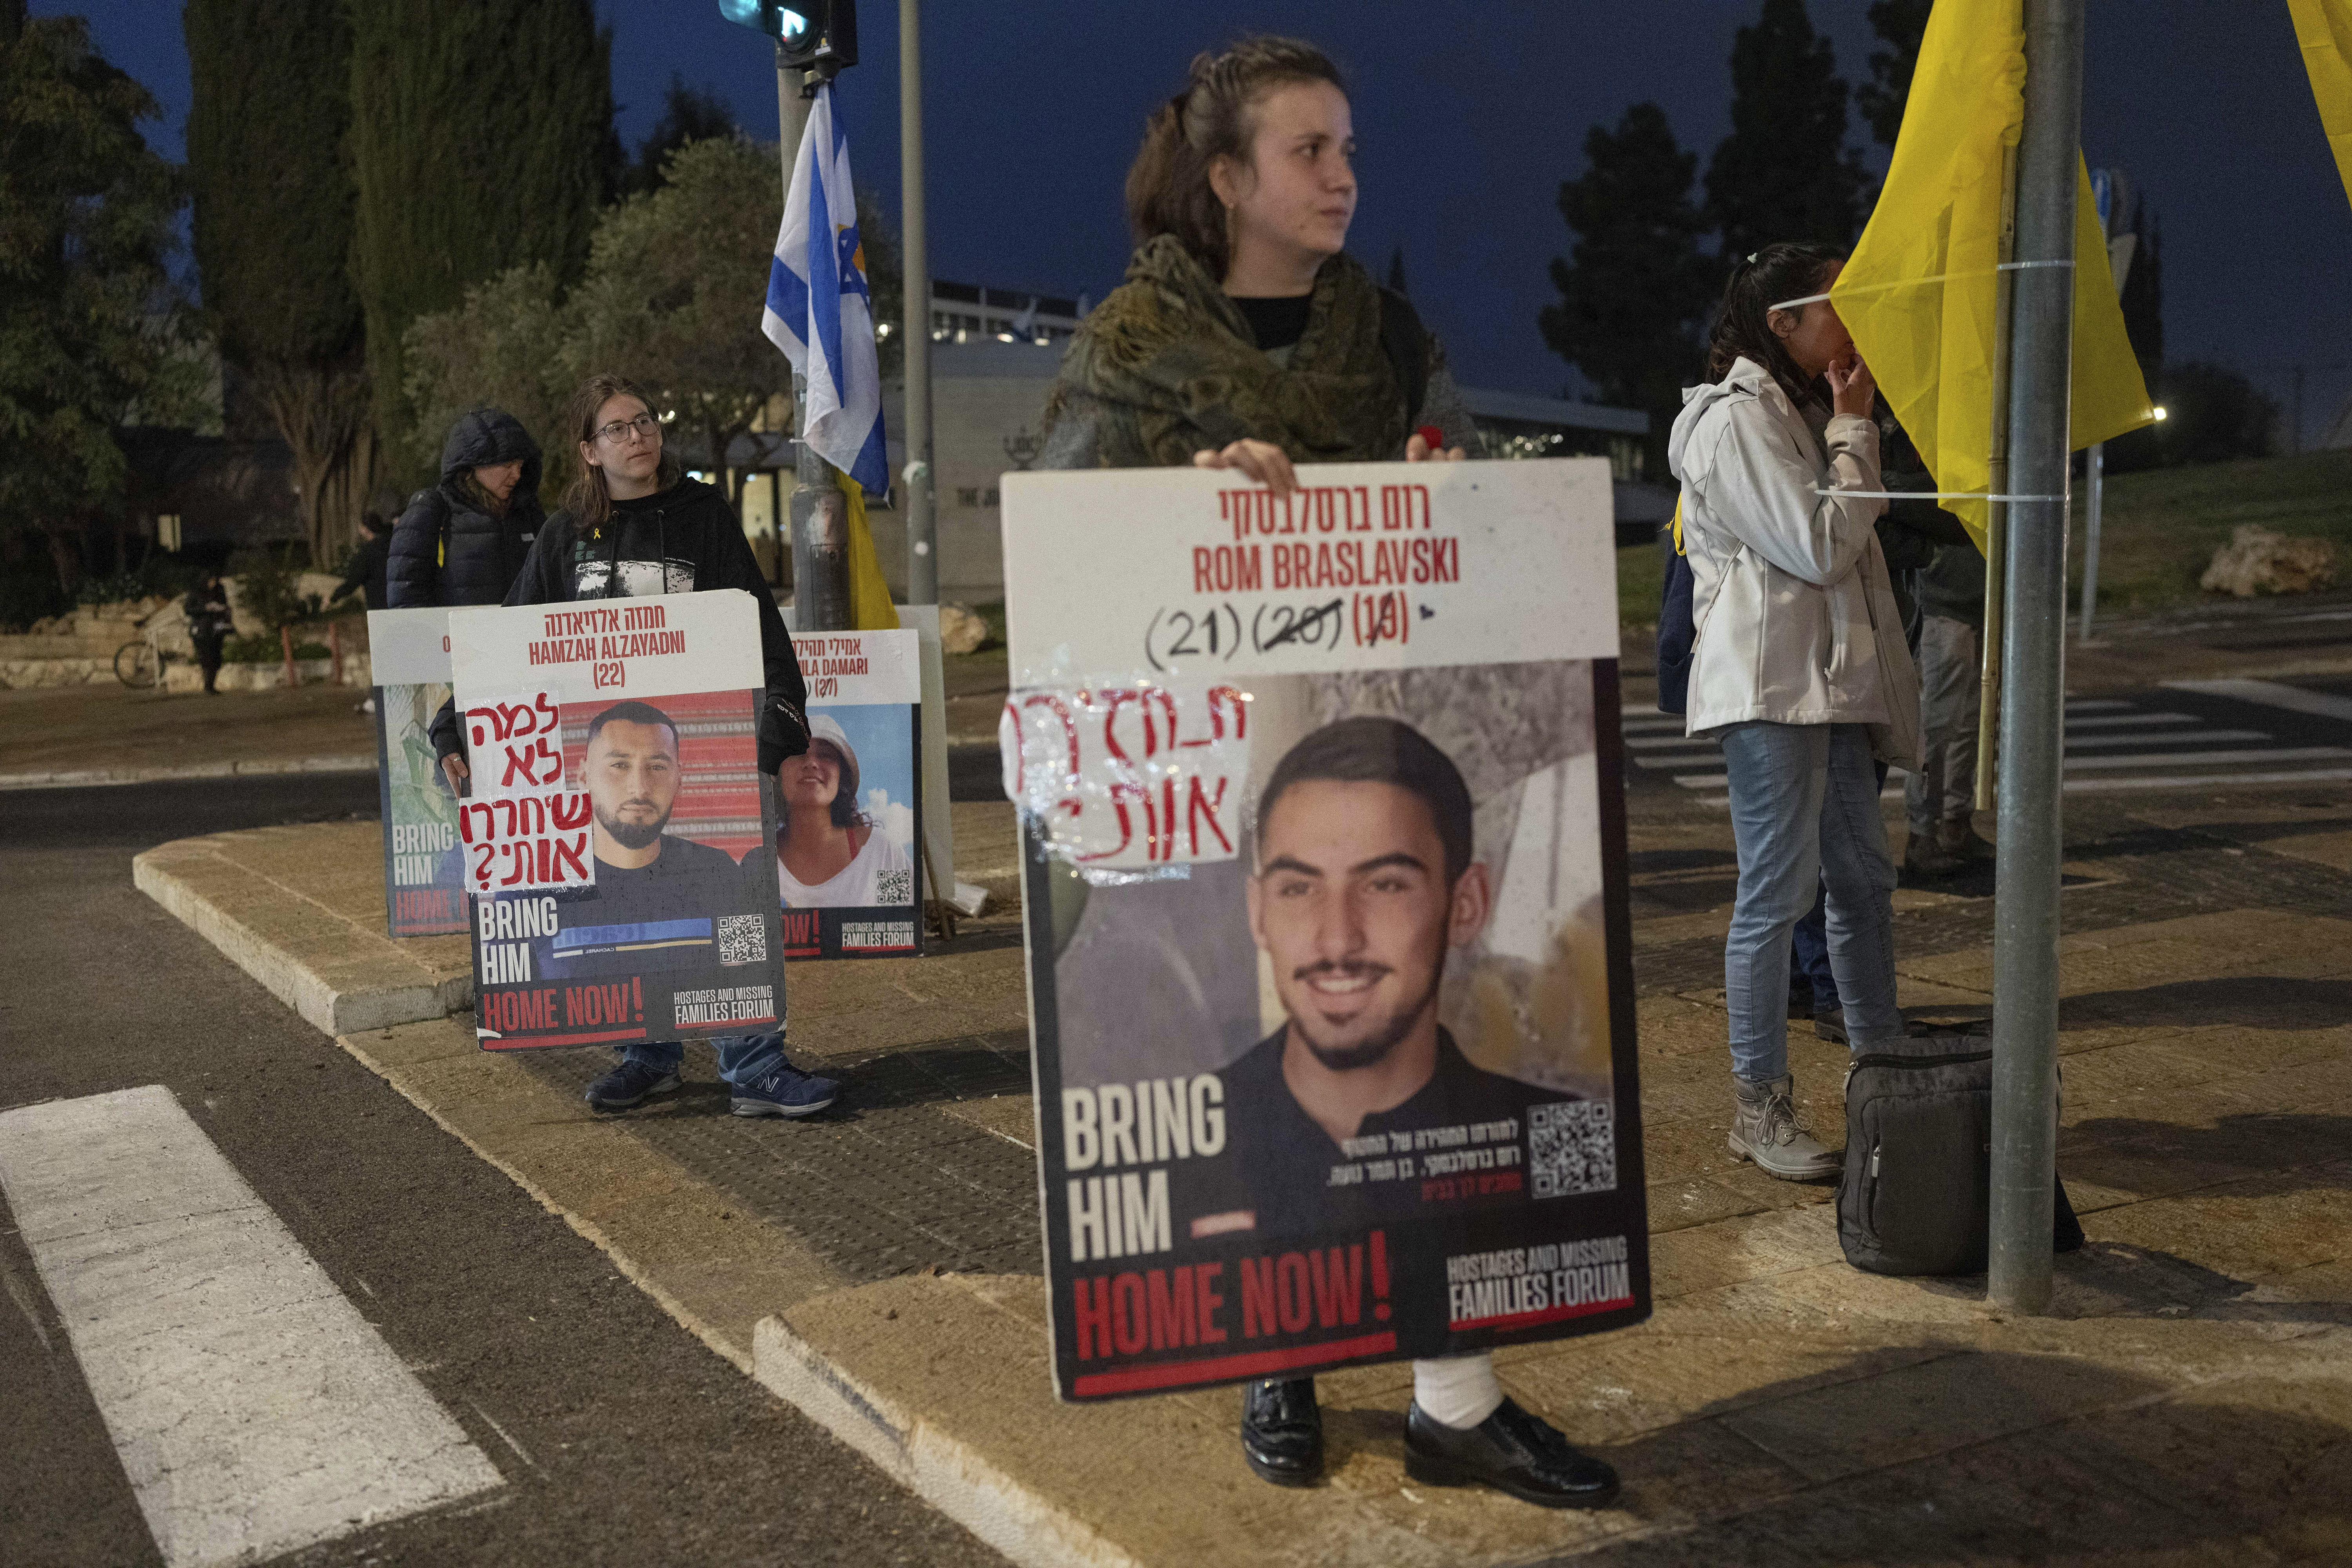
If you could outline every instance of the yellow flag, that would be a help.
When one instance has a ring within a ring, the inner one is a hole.
[[[2024,69],[2021,0],[1936,0],[1885,187],[1868,225],[1832,289],[1832,301],[1941,491],[1984,493],[1989,488],[1997,335],[1999,247],[2004,200],[2004,157],[2022,130]],[[2154,417],[2145,385],[2126,337],[2086,172],[2079,175],[2074,303],[2071,441],[2077,448],[2123,434]],[[1989,508],[1984,500],[1946,502],[1983,548]]]
[[[846,534],[852,630],[899,629],[900,622],[878,563],[878,555],[871,537],[861,484],[835,468],[832,476],[845,495],[846,509]]]
[[[2352,194],[2352,0],[2287,0],[2325,131],[2348,194]]]

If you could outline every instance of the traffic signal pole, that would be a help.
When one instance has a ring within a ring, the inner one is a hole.
[[[831,466],[807,443],[806,377],[796,372],[793,378],[795,422],[801,436],[795,442],[795,483],[789,504],[793,583],[794,629],[803,632],[852,629],[848,573],[846,500],[835,480]],[[776,50],[782,176],[787,203],[794,167],[810,115],[810,104],[802,73],[786,64],[784,47],[780,40]]]
[[[902,318],[906,471],[902,479],[908,554],[907,602],[915,605],[939,602],[932,429],[930,300],[928,258],[920,59],[920,0],[899,0],[902,180]]]
[[[2081,115],[2084,0],[2024,0],[2025,46],[2024,121],[2018,155],[2012,329],[2010,342],[2008,513],[1999,761],[1999,825],[1994,946],[1994,1032],[1989,1296],[1992,1305],[2021,1313],[2043,1312],[2052,1300],[2062,828],[2063,712],[2074,247]]]

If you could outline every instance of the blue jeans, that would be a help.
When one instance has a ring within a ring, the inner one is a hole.
[[[754,1082],[785,1063],[782,1031],[765,1034],[711,1037],[711,1043],[717,1049],[719,1075],[730,1085],[743,1086]],[[683,1060],[684,1046],[678,1041],[635,1042],[624,1047],[624,1059],[660,1070],[675,1070]]]
[[[1739,869],[1737,897],[1726,950],[1726,979],[1734,1071],[1750,1081],[1774,1080],[1787,1073],[1787,1023],[1791,931],[1819,896],[1824,900],[1827,950],[1853,1050],[1901,1037],[1905,1027],[1895,1001],[1891,900],[1896,876],[1886,845],[1866,731],[1861,725],[1799,726],[1751,721],[1721,731]]]
[[[1815,1013],[1839,1008],[1841,1004],[1829,958],[1826,931],[1826,886],[1809,911],[1792,929],[1790,990],[1792,999],[1802,998],[1809,990]],[[1883,795],[1888,765],[1883,762],[1873,764],[1878,786]]]

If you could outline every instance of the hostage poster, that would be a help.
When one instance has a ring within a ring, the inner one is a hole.
[[[450,612],[453,676],[472,778],[457,813],[475,954],[478,1031],[485,1049],[505,1049],[756,1033],[774,1028],[782,1015],[782,945],[775,893],[772,810],[758,776],[755,727],[761,647],[753,600],[739,590],[654,597]]]
[[[451,693],[447,609],[436,607],[369,612],[368,627],[379,761],[381,821],[383,825],[388,935],[400,938],[457,933],[467,929],[462,858],[457,851],[457,803],[438,766],[429,731],[432,718]]]
[[[921,670],[919,636],[912,629],[794,634],[794,650],[808,688],[809,750],[785,761],[778,775],[778,819],[773,858],[786,957],[824,959],[908,956],[920,954],[923,859],[919,778]]]
[[[1647,1316],[1649,1294],[1619,748],[1613,538],[1607,465],[1580,460],[1305,468],[1287,500],[1225,473],[1171,471],[1007,475],[1004,510],[1013,689],[1000,730],[1006,787],[1023,820],[1042,1202],[1057,1390],[1083,1401],[1493,1347],[1619,1327]]]

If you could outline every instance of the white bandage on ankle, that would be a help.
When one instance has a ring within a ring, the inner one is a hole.
[[[1475,1352],[1444,1358],[1416,1360],[1413,1363],[1415,1402],[1427,1417],[1447,1426],[1464,1429],[1477,1426],[1491,1415],[1503,1401],[1504,1394],[1494,1373],[1492,1352]]]

